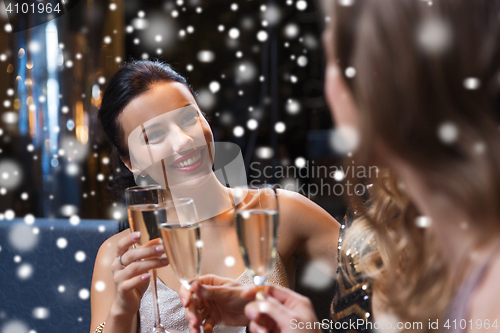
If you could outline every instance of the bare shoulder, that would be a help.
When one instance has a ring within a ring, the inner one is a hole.
[[[131,232],[127,229],[110,237],[100,246],[95,262],[92,280],[91,297],[91,328],[95,328],[100,323],[104,322],[106,319],[114,298],[114,282],[113,273],[111,269],[112,262],[116,259],[117,249],[117,244],[119,240],[125,237]],[[102,290],[95,287],[97,283],[106,287]]]
[[[321,207],[301,194],[296,192],[280,189],[278,190],[280,208],[280,213],[288,221],[292,221],[310,224],[328,224],[339,225],[337,221],[327,212]]]
[[[332,262],[332,266],[337,258],[331,254],[330,247],[337,242],[340,225],[331,215],[318,205],[304,196],[298,193],[290,191],[278,189],[280,218],[280,241],[278,244],[278,249],[284,260],[285,264],[289,263],[295,256],[299,256],[307,260],[312,260],[325,259]]]
[[[116,250],[118,241],[123,238],[130,234],[130,229],[125,230],[120,232],[112,236],[105,241],[100,247],[97,255],[95,264],[97,269],[97,266],[104,266],[108,268],[110,267],[111,263],[116,257]]]

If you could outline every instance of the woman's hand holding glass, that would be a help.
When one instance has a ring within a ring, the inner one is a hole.
[[[314,326],[318,321],[311,302],[308,298],[297,293],[289,289],[275,286],[266,286],[266,291],[258,293],[255,300],[246,305],[245,310],[245,314],[250,321],[249,328],[252,333],[256,333],[271,332],[276,333],[321,332],[320,328],[312,329],[306,329],[308,324]]]
[[[191,285],[191,291],[182,286],[180,293],[180,297],[184,307],[186,308],[186,317],[189,322],[191,332],[199,333],[201,325],[205,333],[210,333],[215,325],[220,324],[230,326],[247,326],[249,321],[244,312],[244,308],[251,300],[255,298],[255,289],[244,285],[234,280],[224,278],[214,275],[205,275],[197,279],[199,280]],[[193,292],[196,294],[196,300],[204,305],[208,310],[209,316],[205,318],[204,313],[200,313],[193,305],[191,296]]]
[[[141,247],[130,248],[140,240],[140,232],[134,232],[121,239],[117,244],[117,255],[111,266],[112,271],[115,284],[115,298],[110,313],[117,315],[134,315],[139,309],[142,296],[147,289],[150,279],[149,270],[164,267],[168,265],[168,259],[165,257],[159,258],[164,252],[163,247],[158,239],[153,240]]]
[[[306,328],[307,323],[313,325],[318,321],[311,302],[308,298],[286,288],[268,285],[264,286],[264,291],[257,292],[257,287],[248,287],[234,280],[223,278],[213,275],[205,275],[192,285],[192,291],[196,293],[198,301],[203,303],[210,311],[210,315],[202,325],[204,317],[191,306],[191,292],[183,287],[180,292],[181,301],[186,309],[186,317],[189,322],[191,332],[199,333],[201,324],[206,333],[212,332],[214,326],[219,324],[231,326],[249,326],[250,331],[254,333],[273,332],[283,333],[312,332],[321,332],[320,329],[311,330]]]

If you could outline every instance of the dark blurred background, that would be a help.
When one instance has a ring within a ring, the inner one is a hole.
[[[249,181],[258,178],[255,169],[270,166],[332,165],[339,161],[327,143],[332,123],[323,95],[323,76],[324,60],[320,34],[324,20],[315,1],[293,0],[275,2],[260,0],[230,1],[223,0],[103,1],[81,0],[73,1],[71,11],[56,19],[22,31],[16,31],[37,23],[36,18],[28,18],[28,22],[9,22],[5,5],[1,5],[0,54],[1,135],[0,140],[0,212],[7,218],[31,214],[36,217],[67,217],[120,219],[124,212],[122,204],[111,200],[106,188],[109,180],[115,176],[116,170],[109,171],[110,148],[98,124],[96,115],[105,83],[124,61],[143,58],[164,60],[185,76],[199,95],[200,105],[209,118],[216,140],[235,142],[241,147],[248,169]],[[305,195],[308,184],[321,181],[303,171],[299,180],[283,177],[260,180],[288,184],[288,189],[301,187]],[[339,198],[326,195],[308,195],[336,217],[342,217],[343,209]]]

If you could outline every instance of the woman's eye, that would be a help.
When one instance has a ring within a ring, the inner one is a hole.
[[[152,144],[159,142],[164,136],[164,131],[156,131],[146,136],[146,143],[149,144],[151,143]]]
[[[182,124],[186,124],[191,123],[198,118],[198,113],[196,113],[192,112],[194,113],[189,113],[183,116],[181,122],[182,120]]]

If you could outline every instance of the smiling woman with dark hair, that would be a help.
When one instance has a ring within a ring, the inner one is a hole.
[[[119,158],[135,177],[146,175],[166,188],[171,197],[180,196],[194,198],[200,218],[209,222],[202,231],[203,251],[201,273],[226,276],[251,285],[251,281],[245,272],[245,266],[239,254],[238,241],[233,222],[234,211],[231,200],[233,190],[220,183],[212,170],[214,156],[212,131],[197,103],[193,91],[187,84],[185,79],[164,63],[144,60],[131,62],[125,65],[111,78],[103,96],[99,116],[102,126],[118,153]],[[161,321],[165,328],[183,332],[190,331],[178,294],[180,284],[167,262],[160,258],[164,248],[157,242],[148,246],[132,248],[139,236],[126,229],[106,241],[100,248],[95,264],[93,283],[102,282],[107,286],[102,292],[92,287],[91,299],[92,315],[91,331],[99,325],[104,325],[104,332],[151,332],[153,323],[153,302],[149,284],[148,270],[157,268],[158,297]],[[329,249],[332,239],[338,238],[339,224],[320,207],[297,193],[279,190],[278,194],[280,221],[279,238],[277,259],[269,281],[274,284],[293,288],[296,260],[300,256],[308,260],[335,262],[337,254]],[[232,332],[244,332],[246,327],[223,328]],[[231,256],[235,259],[234,265],[224,265],[224,259]],[[202,202],[207,206],[200,209],[198,202]]]

